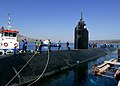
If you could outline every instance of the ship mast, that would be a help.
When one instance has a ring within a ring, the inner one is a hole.
[[[81,20],[83,20],[83,14],[81,10]]]
[[[11,27],[11,23],[10,18],[10,13],[9,11],[8,18],[8,31]]]

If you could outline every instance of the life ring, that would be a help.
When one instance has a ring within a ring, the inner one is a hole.
[[[18,47],[18,44],[16,43],[13,45],[16,47]]]
[[[6,48],[8,45],[8,43],[5,42],[4,45]]]

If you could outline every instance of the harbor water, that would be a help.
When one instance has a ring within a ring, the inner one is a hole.
[[[80,64],[72,68],[64,70],[55,74],[41,79],[33,85],[36,86],[117,86],[117,82],[115,78],[113,77],[115,72],[114,70],[107,71],[104,75],[105,76],[95,76],[92,71],[92,69],[91,71],[93,65],[97,64],[98,65],[103,63],[103,61],[108,60],[109,60],[114,57],[114,58],[118,59],[118,55],[116,50],[115,52],[111,53],[107,54],[109,55],[103,56],[101,57],[85,63]],[[28,46],[29,49],[33,49],[34,51],[34,46],[33,48],[34,43],[30,44]],[[66,49],[65,43],[61,44],[63,45],[62,49]],[[72,45],[73,47],[73,42],[72,44],[71,42],[70,47],[73,48]],[[43,50],[47,50],[47,47],[44,47]],[[57,50],[57,48],[52,48],[52,50]],[[114,66],[114,68],[119,68],[116,66]]]

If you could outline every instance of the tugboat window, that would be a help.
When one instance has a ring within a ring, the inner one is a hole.
[[[13,37],[16,37],[16,33],[13,33]]]
[[[10,35],[8,36],[13,37],[13,34],[11,33],[8,34]]]
[[[2,32],[2,36],[0,37],[3,37],[4,36]]]
[[[7,32],[6,31],[4,36],[9,36],[9,33]]]

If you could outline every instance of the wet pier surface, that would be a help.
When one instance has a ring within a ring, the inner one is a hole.
[[[54,51],[50,52],[50,58],[48,66],[45,73],[44,73],[43,77],[51,75],[57,72],[59,72],[63,70],[73,66],[77,64],[78,62],[81,63],[94,59],[107,54],[109,52],[111,52],[115,50],[114,48],[97,48],[95,49],[90,49],[72,50],[66,50]],[[7,83],[15,76],[16,72],[18,72],[34,54],[35,53],[28,53],[24,54],[14,55],[7,56],[0,58],[0,86],[4,86]],[[10,84],[13,85],[17,84],[21,85],[32,81],[36,79],[43,71],[47,61],[48,56],[48,52],[42,52],[42,54],[36,54],[32,60],[29,63],[19,74]]]

